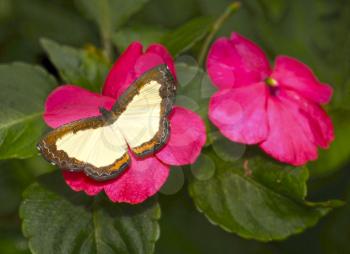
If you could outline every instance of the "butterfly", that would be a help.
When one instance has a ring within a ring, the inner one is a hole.
[[[46,160],[62,169],[66,169],[70,171],[82,171],[88,176],[99,181],[107,180],[118,176],[131,164],[129,149],[136,157],[143,158],[160,150],[167,142],[170,132],[168,116],[172,109],[174,103],[176,90],[176,83],[168,67],[164,64],[153,68],[145,73],[132,84],[119,98],[110,111],[100,107],[100,115],[75,121],[61,126],[49,132],[39,141],[37,148]]]

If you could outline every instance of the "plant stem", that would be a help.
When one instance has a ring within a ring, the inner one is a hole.
[[[112,60],[113,55],[111,37],[112,37],[112,33],[111,20],[108,0],[99,0],[98,3],[99,15],[99,19],[98,23],[101,35],[101,42],[104,49],[104,52],[108,60]]]
[[[225,10],[223,14],[219,16],[212,26],[210,33],[209,33],[204,42],[199,54],[198,61],[201,66],[203,66],[206,55],[211,42],[218,31],[226,20],[240,8],[241,4],[240,2],[234,2],[228,6]]]

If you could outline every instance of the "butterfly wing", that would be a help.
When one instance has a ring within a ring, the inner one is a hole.
[[[64,125],[48,133],[38,144],[38,148],[45,158],[47,160],[53,164],[57,164],[61,168],[73,171],[83,171],[89,176],[97,180],[106,180],[114,177],[118,175],[127,167],[130,162],[130,158],[127,152],[127,145],[121,133],[111,127],[111,125],[107,124],[101,116],[80,120]]]
[[[164,64],[152,69],[136,81],[123,95],[114,106],[112,111],[118,116],[117,120],[113,123],[113,128],[122,133],[133,153],[139,157],[143,157],[153,153],[161,149],[168,139],[169,133],[169,123],[167,117],[172,108],[175,96],[176,84],[168,68]]]
[[[105,180],[118,176],[130,163],[130,156],[128,152],[128,146],[138,157],[143,157],[159,150],[167,141],[169,134],[169,123],[167,117],[173,105],[175,96],[176,84],[168,68],[163,64],[147,72],[134,82],[118,100],[111,111],[101,109],[101,116],[79,120],[62,126],[48,133],[38,144],[38,149],[49,162],[56,164],[61,168],[73,171],[84,171],[86,175],[98,180]]]

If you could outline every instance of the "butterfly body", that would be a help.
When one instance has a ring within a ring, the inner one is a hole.
[[[100,108],[101,115],[72,122],[59,127],[50,132],[39,141],[38,148],[45,159],[63,169],[74,171],[84,171],[86,175],[100,181],[110,179],[119,175],[130,165],[131,161],[129,152],[140,158],[153,154],[165,145],[170,134],[169,122],[167,117],[171,110],[174,102],[176,88],[176,84],[168,68],[163,64],[148,71],[132,84],[120,97],[111,109]]]

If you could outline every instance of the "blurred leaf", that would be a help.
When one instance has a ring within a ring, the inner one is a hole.
[[[156,253],[163,254],[177,254],[181,253],[200,254],[224,253],[241,254],[277,254],[276,249],[269,245],[250,240],[243,239],[237,236],[230,234],[207,222],[205,218],[196,212],[194,205],[185,190],[173,196],[160,196],[160,201],[162,209],[162,218],[160,222],[161,230],[160,238],[156,246]]]
[[[153,253],[155,242],[159,236],[159,229],[157,221],[160,216],[160,208],[153,198],[140,205],[113,204],[103,196],[92,198],[85,194],[72,191],[65,184],[60,172],[43,176],[38,182],[31,185],[24,193],[24,199],[20,211],[20,216],[23,221],[23,233],[28,238],[31,251],[35,253],[113,253]]]
[[[54,167],[46,161],[40,156],[36,156],[25,160],[9,160],[0,162],[0,203],[2,204],[0,207],[0,253],[13,254],[26,253],[30,253],[27,242],[21,231],[21,225],[18,213],[23,191],[32,183],[39,174],[52,171]]]
[[[44,38],[41,42],[43,47],[48,54],[50,59],[58,70],[64,82],[71,84],[78,85],[96,92],[100,91],[103,85],[109,70],[110,65],[108,61],[99,50],[92,46],[87,47],[83,50],[61,45],[53,41]]]
[[[0,205],[0,216],[9,215],[12,213],[16,213],[21,199],[21,194],[26,186],[26,183],[31,180],[33,180],[33,177],[30,177],[30,172],[27,171],[17,167],[16,168],[15,161],[2,161],[0,164],[0,203],[4,205]]]
[[[247,148],[250,148],[246,145],[241,143],[234,142],[228,139],[224,136],[222,134],[215,126],[211,125],[210,126],[211,131],[208,134],[208,138],[207,142],[208,146],[210,144],[215,152],[222,160],[227,161],[232,161],[234,162],[241,158],[245,155]]]
[[[215,93],[217,89],[213,86],[207,73],[202,70],[198,65],[196,59],[186,55],[185,56],[181,56],[176,59],[176,66],[178,86],[176,100],[176,105],[178,105],[189,109],[199,114],[204,122],[206,126],[207,137],[206,145],[211,144],[213,140],[210,136],[215,135],[219,132],[218,131],[215,126],[211,123],[208,117],[208,112],[209,100],[211,96]],[[237,150],[229,148],[228,152],[238,151]],[[233,144],[231,141],[227,143]]]
[[[22,193],[26,187],[34,181],[36,176],[42,173],[46,173],[52,170],[53,166],[45,161],[41,156],[35,156],[31,158],[26,160],[10,160],[0,161],[0,203],[4,205],[0,205],[0,216],[12,216],[17,213],[17,210],[21,201]]]
[[[348,191],[347,205],[343,207],[334,213],[333,213],[331,217],[327,222],[324,228],[324,234],[322,238],[322,245],[325,251],[323,252],[327,254],[340,253],[350,253],[349,239],[350,235],[350,216],[349,218],[350,210],[350,191]]]
[[[8,18],[12,13],[12,8],[13,8],[11,0],[0,0],[0,20],[2,20]]]
[[[29,61],[33,62],[38,60],[42,51],[39,44],[39,38],[43,37],[47,37],[63,43],[78,46],[88,42],[92,43],[96,41],[97,35],[97,30],[92,28],[90,24],[82,17],[78,15],[76,10],[70,7],[71,5],[63,5],[61,1],[31,0],[11,0],[12,10],[12,15],[8,18],[8,22],[0,25],[0,34],[4,32],[4,36],[0,36],[1,43],[0,52],[1,61],[12,61],[14,60]]]
[[[130,28],[125,28],[120,30],[114,34],[113,39],[114,44],[116,45],[120,52],[124,51],[129,45],[131,43],[135,41],[137,41],[141,42],[144,47],[148,47],[151,43],[158,43],[161,41],[161,37],[165,34],[166,30],[165,29],[150,27],[128,27]]]
[[[29,38],[37,40],[41,37],[47,37],[68,44],[81,45],[82,42],[90,41],[95,38],[92,32],[91,25],[81,18],[74,10],[63,8],[62,4],[58,4],[53,1],[37,0],[25,1],[27,0],[15,0],[16,6],[15,10],[17,11],[19,26],[20,31],[27,40]]]
[[[216,165],[216,174],[210,179],[201,181],[193,178],[190,185],[190,193],[199,211],[203,212],[211,222],[218,225],[227,231],[235,233],[244,238],[264,241],[279,240],[284,239],[293,234],[299,233],[316,224],[319,219],[331,211],[333,207],[341,205],[341,201],[328,201],[321,203],[312,203],[304,200],[306,188],[305,184],[307,177],[306,169],[299,168],[291,175],[289,167],[261,159],[250,159],[246,161],[240,160],[234,163],[228,163],[212,156]]]
[[[278,22],[283,16],[285,13],[287,6],[287,1],[283,0],[260,0],[262,10],[265,11],[271,20]]]
[[[337,170],[342,168],[346,162],[350,161],[350,145],[349,147],[350,139],[350,110],[333,110],[329,112],[331,116],[335,129],[335,139],[331,145],[329,149],[323,150],[319,150],[319,157],[316,161],[309,163],[310,172],[312,176],[325,176],[330,174]]]
[[[134,16],[130,22],[134,22],[138,24],[146,24],[161,25],[167,28],[175,28],[194,17],[194,16],[198,16],[199,11],[198,0],[151,0],[145,6],[138,14]]]
[[[209,98],[213,95],[216,90],[212,85],[208,76],[203,70],[196,65],[197,63],[195,59],[190,57],[180,57],[176,61],[176,66],[178,85],[176,100],[176,104],[187,108],[193,111],[198,113],[204,121],[206,125],[208,134],[212,127],[212,126],[208,118],[208,110]]]
[[[36,156],[26,160],[9,160],[0,162],[0,203],[2,204],[0,207],[0,253],[13,254],[26,253],[30,253],[28,248],[27,241],[22,235],[18,213],[18,209],[21,201],[23,190],[29,186],[35,179],[38,174],[52,170],[52,166],[39,156]]]
[[[8,65],[0,65],[0,87],[1,91],[0,96],[0,159],[19,158],[27,158],[36,153],[35,145],[42,133],[45,126],[42,119],[43,107],[47,94],[55,87],[56,83],[53,77],[49,75],[46,71],[39,67],[18,63]]]
[[[1,230],[0,235],[0,253],[9,254],[29,254],[30,252],[27,243],[26,239],[21,235],[20,230],[16,231],[10,230]]]
[[[76,0],[77,5],[86,15],[94,20],[99,26],[106,25],[108,22],[111,26],[112,31],[114,31],[121,26],[134,14],[139,11],[148,0],[127,0],[129,1],[121,0]]]
[[[171,52],[174,57],[188,50],[192,47],[198,42],[203,39],[210,29],[213,21],[211,17],[207,17],[203,16],[205,17],[201,17],[193,19],[176,29],[168,33],[163,37],[161,41],[167,48]]]

